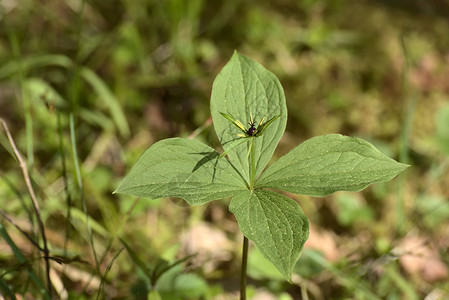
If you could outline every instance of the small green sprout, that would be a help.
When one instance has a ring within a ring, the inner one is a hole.
[[[280,114],[263,123],[265,117],[262,118],[256,128],[254,123],[256,123],[253,119],[252,114],[250,114],[250,122],[247,124],[251,126],[247,130],[244,126],[240,121],[235,119],[229,112],[227,114],[220,111],[220,114],[228,120],[232,124],[239,129],[242,133],[237,135],[241,138],[234,141],[226,150],[226,151],[221,154],[219,158],[224,157],[228,152],[244,142],[249,138],[257,137],[262,136],[264,132],[275,120],[281,116]],[[253,144],[252,139],[248,152],[248,156],[253,145]]]
[[[282,115],[280,114],[263,123],[265,117],[262,118],[259,123],[256,129],[255,125],[255,121],[254,121],[252,116],[250,113],[250,122],[247,124],[251,126],[247,130],[240,121],[235,119],[229,112],[227,114],[225,113],[220,112],[220,114],[226,118],[228,120],[241,131],[242,131],[243,134],[239,134],[240,137],[255,137],[263,135],[263,134],[267,127]]]

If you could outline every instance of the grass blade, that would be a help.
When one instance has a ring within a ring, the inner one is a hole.
[[[102,275],[101,280],[100,287],[99,287],[96,299],[99,299],[100,296],[103,289],[104,289],[104,285],[107,275],[111,268],[114,262],[125,248],[121,248],[114,256],[110,262],[107,266],[105,273]]]
[[[86,224],[90,240],[90,243],[92,254],[95,260],[96,265],[96,271],[99,276],[100,274],[100,270],[99,265],[98,258],[96,254],[92,230],[90,220],[87,209],[87,205],[85,201],[84,195],[84,191],[82,182],[81,175],[80,165],[77,152],[77,148],[75,128],[74,121],[73,113],[70,113],[69,120],[70,132],[72,148],[72,151],[75,168],[78,188],[80,192],[81,201],[83,210],[85,216]]]
[[[145,274],[150,281],[152,280],[152,270],[150,266],[149,266],[142,260],[140,258],[130,246],[122,239],[120,239],[120,240],[125,247],[135,265]],[[156,282],[150,282],[154,287],[155,283]]]
[[[129,127],[124,113],[120,105],[118,100],[100,77],[91,70],[85,67],[81,69],[80,74],[92,87],[102,99],[108,107],[112,117],[121,135],[125,137],[128,137],[130,133]]]
[[[4,294],[6,294],[11,300],[15,300],[16,299],[15,295],[9,288],[5,281],[1,278],[0,279],[0,290],[2,290]]]
[[[44,284],[33,270],[31,266],[25,257],[6,231],[5,226],[4,228],[0,221],[0,234],[6,242],[10,247],[13,253],[17,260],[20,264],[24,264],[27,272],[34,283],[42,294],[45,299],[50,300],[51,298]]]

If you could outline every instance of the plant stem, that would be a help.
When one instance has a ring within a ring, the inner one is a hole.
[[[67,208],[66,215],[65,234],[63,250],[64,256],[67,256],[68,243],[71,237],[71,218],[72,198],[71,193],[69,188],[69,184],[66,163],[65,159],[65,154],[63,138],[63,131],[61,121],[61,114],[58,108],[56,111],[58,132],[59,152],[60,152],[62,168],[62,176],[66,193],[66,202]]]
[[[248,239],[244,236],[243,244],[242,259],[241,273],[240,292],[240,300],[246,300],[246,273],[247,269],[248,249]],[[254,137],[250,137],[250,149],[249,147],[250,154],[250,190],[252,191],[254,186],[255,172],[255,168],[254,145]]]
[[[25,72],[21,57],[20,48],[19,42],[15,33],[12,33],[7,31],[9,35],[9,38],[14,57],[17,62],[18,68],[18,81],[20,88],[24,108],[25,126],[26,138],[27,166],[30,167],[34,164],[33,137],[33,121],[31,111],[31,105],[30,101],[29,92],[25,82]]]
[[[90,222],[90,218],[88,212],[87,206],[84,195],[84,189],[82,180],[81,169],[79,160],[77,152],[77,144],[75,128],[74,114],[71,112],[69,115],[69,124],[70,132],[72,147],[72,152],[74,163],[77,184],[80,195],[82,208],[85,215],[85,221],[90,240],[91,251],[95,261],[95,269],[98,275],[101,276],[100,268],[97,254],[96,253],[94,241],[92,228]]]
[[[248,239],[244,236],[243,244],[242,259],[241,275],[240,286],[240,300],[246,300],[246,272],[247,268],[248,248]]]
[[[254,185],[255,171],[255,167],[254,148],[254,137],[251,137],[250,140],[250,157],[251,163],[250,161],[251,166],[250,173],[250,189],[253,190]]]
[[[51,298],[52,294],[52,286],[50,276],[49,248],[48,247],[45,229],[43,221],[40,213],[40,209],[31,181],[28,171],[26,162],[25,162],[16,146],[6,123],[3,119],[0,118],[0,122],[4,129],[8,139],[18,161],[19,161],[19,165],[22,170],[23,176],[31,198],[39,229],[42,239],[43,245],[42,249],[44,253],[45,269],[46,276],[48,289],[48,293]]]

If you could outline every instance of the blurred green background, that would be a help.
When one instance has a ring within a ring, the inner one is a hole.
[[[242,238],[234,217],[227,210],[228,200],[215,201],[205,206],[189,207],[180,199],[151,200],[111,194],[144,149],[160,139],[177,136],[194,138],[220,149],[210,120],[209,99],[213,80],[235,50],[258,61],[279,78],[285,90],[289,112],[287,128],[274,156],[279,157],[307,138],[325,133],[340,133],[367,139],[388,155],[413,167],[391,182],[375,185],[360,193],[340,192],[325,198],[295,196],[312,224],[310,238],[296,267],[292,285],[283,281],[275,269],[254,249],[250,250],[248,296],[253,299],[448,299],[449,225],[449,6],[448,0],[418,1],[286,0],[272,1],[134,0],[87,1],[77,0],[1,0],[0,5],[0,113],[26,163],[42,216],[52,258],[50,275],[56,299],[147,299],[151,287],[166,299],[237,299]],[[43,244],[27,186],[2,125],[0,155],[0,293],[5,297],[42,298],[38,284],[46,285],[43,255],[24,233]],[[149,277],[162,260],[174,262],[191,254],[197,254],[166,272],[153,287]]]

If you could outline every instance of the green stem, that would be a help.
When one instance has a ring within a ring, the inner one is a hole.
[[[72,197],[71,192],[69,188],[69,183],[67,170],[66,163],[66,158],[65,154],[63,136],[63,132],[61,120],[61,114],[58,108],[56,111],[58,131],[59,150],[61,158],[62,170],[62,176],[66,193],[66,201],[67,209],[66,213],[65,236],[64,240],[63,249],[64,256],[67,256],[67,250],[69,241],[71,238],[71,219]]]
[[[248,248],[248,239],[244,236],[243,244],[242,259],[241,275],[240,286],[240,300],[246,300],[246,272],[247,268]]]
[[[401,135],[401,146],[399,154],[399,161],[403,163],[409,163],[409,138],[418,99],[418,94],[409,87],[410,60],[407,46],[405,41],[404,36],[400,36],[400,40],[404,57],[404,64],[402,74],[402,89],[404,94],[404,98],[407,102],[406,108],[404,114],[404,123],[402,127],[403,129]],[[405,220],[406,216],[404,194],[405,181],[406,177],[405,174],[401,174],[399,178],[397,190],[397,196],[395,201],[396,227],[396,231],[402,236],[405,231]]]
[[[255,166],[254,147],[254,137],[251,137],[250,140],[250,158],[251,162],[250,179],[250,188],[252,191],[254,186],[255,170]]]
[[[240,300],[246,300],[246,282],[247,276],[246,274],[247,270],[248,248],[248,239],[244,236],[243,244],[242,259],[241,275],[240,288]],[[254,142],[254,137],[250,137],[250,149],[249,147],[250,154],[250,190],[252,191],[254,187],[255,171],[255,165]]]
[[[25,74],[25,70],[22,62],[19,42],[15,33],[8,32],[13,54],[14,55],[14,59],[18,66],[18,81],[23,102],[24,111],[25,123],[27,162],[27,166],[29,167],[33,166],[34,162],[34,157],[33,128],[33,121],[31,111],[31,106],[28,88],[26,82]]]
[[[69,115],[69,124],[70,132],[72,147],[72,152],[74,163],[77,184],[80,195],[82,208],[85,215],[86,221],[85,219],[87,229],[90,239],[90,244],[93,257],[94,257],[96,270],[97,274],[101,276],[100,268],[98,258],[95,249],[93,234],[92,228],[90,222],[90,220],[84,195],[84,189],[82,180],[81,169],[79,160],[77,152],[77,142],[76,137],[74,116],[72,112]]]

